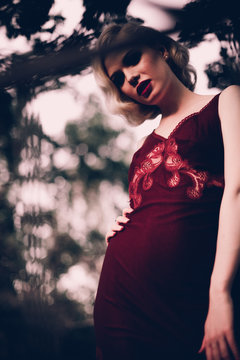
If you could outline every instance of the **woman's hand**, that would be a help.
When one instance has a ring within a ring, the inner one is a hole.
[[[226,292],[217,293],[210,295],[210,300],[208,313],[204,328],[205,332],[202,344],[199,353],[205,351],[206,357],[207,360],[221,360],[225,359],[230,360],[240,360],[240,354],[235,340],[233,324],[234,319],[233,310],[233,304],[232,299],[230,293],[226,291]]]
[[[125,224],[130,220],[127,216],[127,214],[131,213],[134,209],[133,209],[130,207],[128,208],[123,209],[122,214],[122,216],[118,216],[111,228],[112,229],[108,231],[105,237],[105,241],[106,241],[108,245],[109,241],[109,238],[114,236],[115,235],[117,231],[121,231],[124,227],[124,226],[120,224]]]

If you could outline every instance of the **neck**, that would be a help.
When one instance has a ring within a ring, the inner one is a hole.
[[[191,103],[196,100],[195,99],[198,95],[194,93],[187,88],[177,79],[177,81],[171,82],[165,92],[163,97],[159,100],[158,106],[160,107],[162,115],[162,117],[169,117],[176,113],[181,112],[185,108],[191,106]]]

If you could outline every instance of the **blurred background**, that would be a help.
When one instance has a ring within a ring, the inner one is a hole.
[[[127,182],[128,168],[139,139],[157,127],[160,119],[146,121],[140,127],[131,127],[121,118],[108,113],[102,95],[95,84],[90,66],[91,50],[104,25],[112,21],[121,22],[133,19],[162,31],[189,47],[192,65],[196,68],[198,76],[196,92],[216,94],[230,84],[240,84],[239,54],[240,18],[237,1],[233,0],[198,0],[190,2],[182,0],[117,0],[110,2],[106,0],[1,0],[0,5],[0,216],[0,360],[31,359],[95,359],[95,345],[92,313],[99,275],[106,247],[104,236],[114,220],[128,204]]]

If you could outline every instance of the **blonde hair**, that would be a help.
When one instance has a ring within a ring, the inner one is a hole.
[[[107,105],[113,113],[124,116],[131,125],[136,126],[144,122],[145,120],[154,118],[161,113],[160,107],[141,104],[128,97],[119,90],[108,77],[104,64],[104,60],[111,49],[118,49],[122,46],[126,48],[127,44],[131,45],[145,46],[163,52],[167,49],[168,55],[167,62],[172,71],[185,86],[191,90],[194,89],[196,81],[196,72],[189,63],[189,54],[188,49],[169,37],[154,29],[140,25],[134,22],[130,22],[125,24],[110,24],[104,29],[97,41],[96,48],[98,54],[94,59],[92,64],[95,77],[98,84],[104,93],[107,101]]]

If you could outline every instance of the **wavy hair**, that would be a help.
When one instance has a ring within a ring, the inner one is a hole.
[[[97,41],[96,46],[97,54],[92,63],[93,70],[96,81],[104,93],[106,98],[107,105],[112,113],[119,114],[126,118],[129,123],[134,126],[140,125],[147,119],[151,119],[162,113],[158,106],[142,104],[128,97],[119,90],[108,77],[104,64],[105,59],[110,50],[115,52],[119,49],[134,45],[143,46],[157,50],[163,53],[166,49],[168,53],[168,59],[166,60],[169,66],[178,79],[190,90],[194,90],[196,79],[196,72],[193,67],[189,64],[189,52],[187,48],[169,37],[154,29],[133,22],[122,24],[111,24],[105,27]]]

